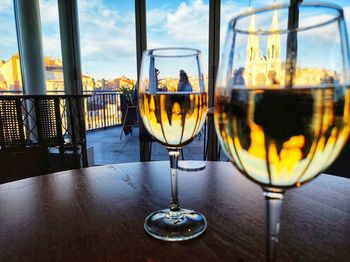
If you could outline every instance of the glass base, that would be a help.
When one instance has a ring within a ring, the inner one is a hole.
[[[184,209],[180,209],[180,211],[174,212],[169,209],[163,209],[155,212],[149,215],[146,219],[144,225],[145,230],[152,236],[158,239],[168,241],[181,241],[191,239],[196,237],[202,234],[205,230],[207,226],[207,222],[204,216],[196,211]]]
[[[202,170],[206,168],[206,163],[202,161],[183,160],[178,162],[178,168],[179,170],[188,171],[198,171]]]

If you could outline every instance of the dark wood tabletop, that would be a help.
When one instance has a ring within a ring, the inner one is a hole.
[[[261,189],[241,175],[228,162],[208,162],[205,170],[193,172],[179,171],[179,194],[181,206],[194,209],[205,215],[208,221],[208,227],[205,233],[197,239],[175,243],[169,243],[154,239],[146,234],[143,228],[144,219],[151,212],[168,206],[170,195],[169,162],[149,162],[112,165],[68,171],[27,179],[0,185],[0,261],[265,261],[265,207]],[[283,208],[280,241],[277,256],[277,261],[350,261],[350,179],[326,175],[321,175],[312,182],[302,187],[287,192]]]

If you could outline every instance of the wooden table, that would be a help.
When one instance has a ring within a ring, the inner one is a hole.
[[[261,189],[238,173],[229,162],[208,162],[205,170],[196,172],[179,172],[180,202],[181,206],[194,209],[204,214],[208,221],[208,229],[200,238],[180,243],[167,243],[152,238],[146,234],[143,228],[144,218],[152,211],[168,206],[170,194],[170,183],[168,162],[148,162],[105,166],[69,171],[37,177],[0,185],[0,261],[173,261],[265,261],[265,207]],[[350,179],[326,175],[322,175],[310,183],[301,188],[287,191],[283,208],[280,242],[277,257],[279,261],[350,261]]]

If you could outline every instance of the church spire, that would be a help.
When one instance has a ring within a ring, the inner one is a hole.
[[[255,71],[256,65],[259,59],[259,41],[258,37],[256,33],[255,18],[254,14],[252,14],[250,20],[249,29],[248,31],[249,33],[247,41],[246,52],[246,59],[244,75],[245,83],[248,86],[254,86],[255,84]],[[251,12],[252,8],[251,5],[251,1],[249,1],[248,12]]]
[[[255,21],[255,17],[253,14],[251,17],[249,28],[249,33],[246,50],[246,63],[255,61],[258,59],[259,53],[259,42],[258,37],[256,34]],[[249,1],[249,5],[248,10],[249,12],[251,9],[251,1]]]
[[[280,49],[281,51],[280,42],[280,36],[277,32],[279,30],[278,23],[278,12],[276,8],[273,12],[273,15],[271,23],[270,28],[269,27],[270,34],[268,38],[267,53],[267,60],[271,60],[280,59]],[[276,6],[276,1],[274,1],[274,6]],[[274,34],[275,31],[276,33]]]
[[[280,35],[278,32],[279,28],[278,23],[278,12],[277,5],[275,0],[274,5],[275,9],[273,10],[273,14],[271,24],[269,29],[269,33],[267,47],[267,60],[266,58],[267,66],[267,85],[274,85],[278,84],[282,80],[281,73],[281,59],[280,61],[281,53],[281,44]]]
[[[276,8],[273,12],[273,16],[272,21],[270,28],[270,31],[274,31],[278,30],[278,13]],[[276,0],[274,2],[274,7],[276,7]]]

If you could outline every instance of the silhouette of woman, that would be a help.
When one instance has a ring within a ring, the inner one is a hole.
[[[180,70],[180,77],[177,90],[179,92],[188,92],[192,91],[192,87],[188,79],[187,73],[183,70]]]

